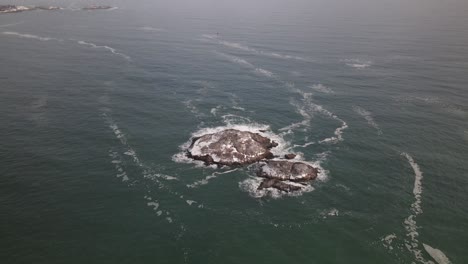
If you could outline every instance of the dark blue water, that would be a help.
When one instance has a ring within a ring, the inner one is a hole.
[[[63,6],[59,11],[36,11],[0,15],[0,255],[2,263],[356,263],[464,263],[468,260],[467,164],[468,154],[468,5],[462,1],[370,2],[335,1],[329,2],[306,1],[214,2],[140,2],[44,1],[40,4]],[[180,153],[192,135],[230,127],[253,131],[264,129],[281,144],[280,149],[300,153],[300,158],[321,167],[322,172],[311,187],[302,192],[290,194],[255,190],[259,183],[251,169],[210,168],[187,162]],[[111,10],[79,11],[80,7],[93,4],[108,4],[119,7]],[[12,4],[36,4],[24,0]]]

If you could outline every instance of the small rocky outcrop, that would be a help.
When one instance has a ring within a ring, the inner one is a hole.
[[[317,177],[318,169],[308,164],[303,162],[299,162],[284,160],[270,160],[265,162],[265,164],[260,167],[257,173],[257,176],[264,178],[281,180],[282,181],[301,182],[305,182],[313,180]]]
[[[253,164],[258,162],[260,164],[257,168],[256,172],[257,176],[264,179],[257,188],[257,190],[272,188],[285,192],[290,192],[299,191],[310,184],[310,182],[317,178],[318,169],[307,163],[295,160],[297,154],[291,153],[287,154],[282,157],[276,157],[272,154],[271,149],[279,145],[269,138],[257,133],[232,129],[226,129],[221,131],[193,138],[190,146],[188,147],[186,155],[190,158],[202,161],[207,165],[215,165],[237,166]]]
[[[102,10],[114,8],[111,6],[90,6],[82,8],[82,10]]]
[[[265,164],[260,167],[257,173],[258,177],[267,178],[259,185],[258,190],[271,187],[287,192],[299,190],[313,180],[317,178],[318,169],[306,163],[286,160],[270,160],[265,162]]]
[[[63,8],[52,6],[25,6],[7,5],[0,5],[0,13],[15,13],[27,11],[40,10],[59,10]]]
[[[233,129],[227,129],[222,131],[197,137],[192,140],[192,143],[188,150],[188,157],[198,160],[204,161],[206,165],[210,165],[214,164],[231,166],[234,165],[245,165],[254,163],[266,159],[273,158],[273,154],[269,150],[277,145],[277,143],[257,133],[246,131],[241,131]]]

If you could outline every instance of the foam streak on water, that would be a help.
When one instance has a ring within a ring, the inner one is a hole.
[[[204,34],[203,36],[202,34],[203,39],[206,40],[222,45],[229,48],[232,48],[253,53],[257,55],[261,55],[270,57],[275,58],[290,60],[307,61],[309,61],[307,59],[302,57],[298,56],[287,55],[275,52],[269,52],[256,49],[239,43],[233,42],[228,41],[220,39],[219,36],[215,35]]]
[[[256,74],[264,76],[264,77],[273,78],[275,77],[273,73],[269,71],[259,67],[257,67],[244,59],[238,57],[215,51],[215,54],[219,55],[219,56],[232,62],[239,65],[249,69]]]
[[[17,25],[22,24],[25,22],[23,21],[19,21],[21,22],[7,24],[1,25],[0,26],[1,27],[8,27]]]
[[[218,174],[219,175],[227,174],[232,172],[237,171],[237,169],[234,169],[230,170],[222,172],[215,172],[210,175],[206,176],[204,179],[191,183],[193,184],[188,184],[187,187],[192,188],[196,188],[201,185],[205,185],[208,184],[209,180],[216,178],[217,178]]]
[[[369,125],[377,130],[378,135],[382,135],[383,133],[379,126],[375,121],[372,116],[372,113],[359,106],[354,106],[353,109],[354,111],[366,119]]]
[[[433,264],[434,262],[425,259],[420,248],[420,243],[418,239],[419,235],[418,231],[418,227],[416,221],[417,216],[423,213],[421,203],[422,203],[421,198],[423,189],[422,184],[423,175],[418,164],[414,160],[408,153],[402,153],[401,155],[405,157],[408,161],[414,172],[414,182],[413,193],[415,201],[412,203],[411,208],[412,214],[406,218],[404,222],[404,226],[407,232],[406,237],[407,235],[408,240],[405,240],[405,245],[408,250],[413,253],[416,260],[421,263],[426,264]]]
[[[97,45],[93,43],[82,41],[77,41],[78,44],[93,47],[91,48],[103,49],[107,50],[114,54],[124,58],[125,59],[130,61],[131,59],[129,56],[119,52],[117,52],[117,50],[111,47],[107,46],[103,46]]]
[[[29,39],[33,39],[43,41],[48,41],[52,40],[59,41],[63,41],[60,39],[49,37],[43,37],[31,34],[24,34],[16,32],[4,31],[6,32],[1,32],[5,35],[15,36],[17,37]]]

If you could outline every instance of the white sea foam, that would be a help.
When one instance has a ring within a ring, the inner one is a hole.
[[[197,181],[193,182],[192,184],[188,184],[187,187],[192,188],[196,188],[201,185],[204,185],[208,184],[209,180],[216,178],[217,178],[218,174],[219,175],[227,174],[232,172],[237,171],[237,169],[234,169],[230,170],[222,172],[215,172],[210,175],[206,176],[204,179]]]
[[[0,26],[1,27],[8,27],[17,25],[22,24],[25,22],[23,21],[19,21],[21,22],[7,24],[1,25]]]
[[[270,78],[273,77],[274,74],[271,72],[267,70],[261,68],[257,68],[256,67],[255,72],[259,74]]]
[[[256,49],[240,43],[223,40],[217,35],[203,34],[202,37],[206,40],[222,45],[229,48],[232,48],[240,50],[245,51],[259,55],[267,56],[275,58],[290,60],[309,61],[311,61],[303,57],[299,56],[297,56],[287,55],[275,52],[269,52]]]
[[[343,141],[343,135],[342,137],[343,132],[348,126],[346,122],[340,119],[336,119],[339,120],[343,124],[334,131],[334,136],[318,141],[321,143],[336,143],[340,141]]]
[[[440,250],[432,247],[428,245],[423,243],[424,248],[429,255],[439,264],[449,264],[451,263],[447,256]]]
[[[129,61],[132,59],[127,55],[119,52],[115,49],[111,47],[107,46],[96,45],[96,44],[79,40],[80,41],[77,41],[78,44],[88,46],[94,48],[100,49],[104,49],[110,51],[111,53],[121,57]]]
[[[162,32],[166,30],[162,28],[157,28],[149,26],[145,26],[143,27],[139,27],[138,29],[143,31],[154,32]]]
[[[365,118],[369,125],[377,130],[377,134],[380,135],[384,134],[383,133],[379,126],[375,121],[372,116],[372,113],[359,106],[353,106],[353,110],[360,115]]]
[[[332,94],[335,92],[332,89],[322,84],[315,84],[311,86],[310,87],[310,88],[318,92],[319,92],[327,94]]]
[[[417,223],[416,222],[416,218],[418,215],[423,213],[421,204],[422,192],[423,191],[422,184],[423,174],[418,164],[414,160],[408,153],[401,153],[408,161],[414,172],[414,182],[413,193],[415,201],[412,203],[411,208],[412,214],[404,220],[404,226],[407,232],[407,236],[408,240],[405,240],[405,245],[408,250],[412,252],[418,262],[425,264],[433,264],[433,261],[427,261],[424,257],[420,248],[420,243],[418,239],[419,236]]]
[[[191,206],[193,204],[198,202],[191,200],[190,200],[186,200],[186,203]]]
[[[193,114],[198,118],[201,118],[205,116],[205,114],[201,112],[195,104],[194,101],[198,101],[201,99],[191,99],[183,101],[183,103],[189,111]]]
[[[231,55],[220,52],[215,51],[215,54],[219,55],[219,56],[232,62],[239,65],[249,69],[256,74],[258,74],[269,78],[273,78],[275,77],[273,73],[265,69],[256,66],[244,59]]]
[[[109,155],[112,159],[111,162],[114,166],[118,173],[116,175],[117,178],[121,178],[123,182],[126,182],[130,180],[127,174],[121,164],[122,164],[122,161],[119,156],[117,152],[111,150],[109,151]]]
[[[326,210],[325,210],[320,213],[321,217],[325,219],[325,218],[339,216],[339,210],[335,208],[331,208]]]
[[[279,131],[283,131],[282,135],[290,134],[294,132],[293,131],[302,127],[307,128],[311,125],[311,121],[315,114],[319,114],[326,117],[333,119],[340,122],[341,126],[337,128],[334,132],[334,136],[319,141],[319,143],[335,143],[339,142],[343,140],[343,132],[348,126],[346,122],[333,113],[326,109],[324,107],[313,102],[313,93],[308,93],[294,87],[294,84],[289,83],[285,83],[285,86],[293,92],[301,95],[302,99],[299,103],[291,98],[290,104],[296,108],[296,112],[300,114],[303,118],[303,120],[299,122],[293,123],[285,127],[279,129]],[[308,141],[307,146],[313,143]]]
[[[294,148],[305,148],[311,145],[313,145],[316,143],[314,142],[307,142],[303,144],[302,145],[296,144],[292,147]]]
[[[390,250],[393,250],[392,242],[393,244],[393,241],[398,237],[394,234],[389,234],[391,235],[388,235],[381,239],[381,240],[383,243],[384,247],[385,247]]]
[[[312,185],[302,185],[298,183],[292,182],[286,182],[291,185],[299,186],[303,189],[297,191],[289,192],[284,192],[274,188],[265,188],[261,190],[257,190],[259,186],[264,179],[257,177],[250,177],[245,180],[239,183],[239,188],[247,193],[251,196],[255,198],[270,197],[276,199],[280,198],[284,196],[299,196],[305,193],[313,191],[314,189]]]
[[[358,69],[364,69],[369,67],[372,65],[372,61],[357,59],[345,59],[347,60],[343,60],[347,66]]]
[[[210,113],[214,116],[216,116],[218,111],[224,108],[224,106],[220,105],[219,105],[215,107],[210,110]]]
[[[153,210],[156,211],[157,211],[159,207],[159,203],[157,202],[147,202],[147,204],[150,208],[151,206]]]
[[[24,34],[16,32],[4,31],[6,32],[1,32],[5,35],[15,36],[17,37],[29,39],[34,39],[42,41],[48,41],[52,40],[59,41],[63,41],[60,39],[49,37],[43,37],[31,34]]]

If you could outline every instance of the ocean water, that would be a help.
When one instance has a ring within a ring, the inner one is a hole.
[[[39,4],[65,6],[61,11],[37,11],[0,15],[0,263],[444,263],[468,263],[468,229],[468,34],[468,6],[466,1],[344,1],[202,1],[178,1],[43,1]],[[319,178],[303,193],[256,192],[258,181],[250,168],[211,168],[188,162],[180,152],[192,136],[227,127],[256,131],[262,129],[281,144],[279,152],[293,151],[322,169]],[[119,8],[110,10],[80,11],[80,7],[93,4],[108,4]],[[37,1],[13,1],[13,4],[37,4]]]

